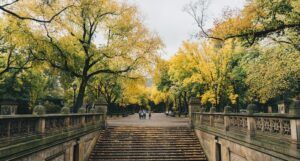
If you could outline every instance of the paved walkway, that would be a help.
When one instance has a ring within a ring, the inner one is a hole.
[[[147,117],[147,119],[139,119],[139,118],[138,114],[131,115],[127,117],[118,117],[108,118],[108,126],[132,126],[151,127],[188,127],[189,125],[189,118],[185,117],[187,118],[180,117],[182,118],[174,117],[169,117],[162,113],[152,113],[152,115],[151,119],[148,118],[148,114]]]

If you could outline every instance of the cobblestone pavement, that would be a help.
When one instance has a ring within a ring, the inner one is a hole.
[[[175,117],[171,117],[167,116],[163,113],[152,113],[152,116],[150,120],[148,117],[148,113],[146,119],[139,119],[139,118],[138,114],[130,115],[127,117],[118,117],[108,118],[108,125],[111,126],[133,126],[152,127],[188,127],[189,125],[189,118],[187,117],[180,117],[182,118]]]

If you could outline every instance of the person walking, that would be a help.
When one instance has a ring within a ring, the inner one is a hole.
[[[151,119],[151,110],[149,110],[149,119]]]
[[[143,110],[143,119],[146,119],[146,110]]]
[[[139,110],[139,119],[142,119],[142,110]]]

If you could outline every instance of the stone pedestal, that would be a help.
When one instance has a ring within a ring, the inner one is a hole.
[[[194,125],[197,119],[196,116],[194,119],[193,117],[193,113],[196,112],[200,112],[201,107],[201,103],[199,98],[196,98],[194,97],[190,99],[189,106],[189,115],[191,128],[194,128],[195,125]],[[200,117],[199,119],[201,119]]]
[[[295,98],[294,98],[292,103],[289,108],[289,115],[296,117],[297,118],[292,119],[290,123],[291,125],[291,133],[292,141],[294,144],[295,148],[300,148],[300,118],[299,120],[300,114],[300,96],[299,96]]]
[[[299,96],[295,98],[294,98],[289,108],[289,115],[296,116],[300,116],[300,96]]]
[[[273,113],[272,107],[270,106],[268,106],[268,113]]]
[[[191,119],[191,114],[194,112],[199,112],[201,107],[201,103],[200,98],[196,98],[195,97],[191,98],[191,99],[189,103],[189,116]]]
[[[287,111],[287,105],[286,107],[285,103],[282,102],[278,104],[278,113],[284,114],[287,113],[288,109]]]
[[[95,113],[102,113],[104,114],[102,119],[101,122],[103,124],[103,128],[106,128],[107,126],[107,121],[106,123],[107,117],[107,111],[108,105],[104,99],[102,98],[98,99],[100,100],[95,104]]]

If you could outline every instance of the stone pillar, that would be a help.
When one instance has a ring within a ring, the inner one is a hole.
[[[268,106],[268,113],[273,113],[273,111],[272,106]]]
[[[73,154],[74,150],[74,146],[75,144],[76,143],[72,142],[65,151],[65,161],[74,161]]]
[[[68,128],[70,128],[71,124],[70,122],[70,118],[71,117],[67,116],[65,118],[65,126]]]
[[[65,106],[65,107],[62,108],[60,113],[64,115],[69,115],[70,113],[70,108]],[[65,121],[65,127],[68,128],[70,127],[70,117],[68,116],[66,116],[65,119],[64,123]]]
[[[39,117],[38,122],[37,120],[36,128],[38,133],[43,134],[45,133],[45,118],[43,117]],[[46,114],[46,112],[45,107],[41,105],[38,105],[34,107],[33,111],[33,115],[37,115],[40,116]]]
[[[189,106],[189,111],[188,109],[189,113],[190,123],[191,128],[195,128],[196,125],[194,124],[198,122],[196,119],[197,119],[196,115],[192,113],[200,111],[197,109],[200,109],[201,103],[199,98],[196,98],[194,97],[190,99]],[[201,122],[200,120],[198,121]],[[200,119],[202,118],[198,118]]]
[[[291,104],[289,108],[289,115],[296,116],[300,116],[300,96],[299,96],[295,98],[294,98],[292,103]]]
[[[225,113],[224,118],[224,124],[225,128],[224,126],[225,131],[228,131],[230,126],[230,119],[228,115],[225,115],[231,113],[232,112],[232,108],[229,106],[225,106],[224,109],[224,115]]]
[[[79,161],[84,161],[85,157],[85,142],[81,140],[78,142],[79,146]]]
[[[199,124],[202,125],[203,121],[203,113],[205,113],[205,108],[200,108],[200,113]]]
[[[45,118],[39,118],[38,121],[37,125],[37,129],[38,133],[43,134],[45,133]]]
[[[189,117],[191,118],[193,117],[191,117],[193,112],[199,112],[201,106],[201,102],[199,98],[197,98],[193,97],[193,99],[192,97],[189,103]]]
[[[102,127],[105,128],[107,127],[107,121],[106,123],[107,117],[107,111],[108,105],[104,99],[105,98],[99,98],[99,100],[95,105],[95,109],[96,113],[99,113],[104,114],[100,123],[101,123]]]
[[[76,144],[74,147],[74,154],[75,152],[74,157],[76,157],[72,159],[75,161],[84,161],[85,157],[85,143],[83,139],[77,139]]]
[[[255,125],[255,121],[254,117],[250,117],[254,114],[254,110],[256,109],[256,105],[254,104],[249,104],[247,107],[247,115],[248,113],[247,122],[248,131],[247,134],[248,138],[250,139],[255,136],[255,130],[256,132]]]
[[[299,120],[300,114],[300,96],[299,96],[295,98],[292,103],[289,110],[289,115],[296,117],[290,120],[291,131],[291,135],[292,141],[296,147],[296,148],[300,148],[300,118]]]
[[[85,116],[81,116],[80,122],[81,120],[81,126],[84,127],[85,127],[86,123]]]
[[[80,123],[81,127],[85,127],[86,124],[85,119],[85,115],[83,114],[86,114],[86,110],[85,106],[81,106],[83,107],[79,108],[77,113],[80,114],[81,114],[80,117]]]
[[[214,126],[214,115],[210,115],[210,126]],[[216,112],[216,107],[211,107],[210,110],[210,114],[212,114]]]
[[[289,111],[286,109],[288,109],[284,101],[280,101],[279,103],[278,101],[278,113],[285,114]]]

